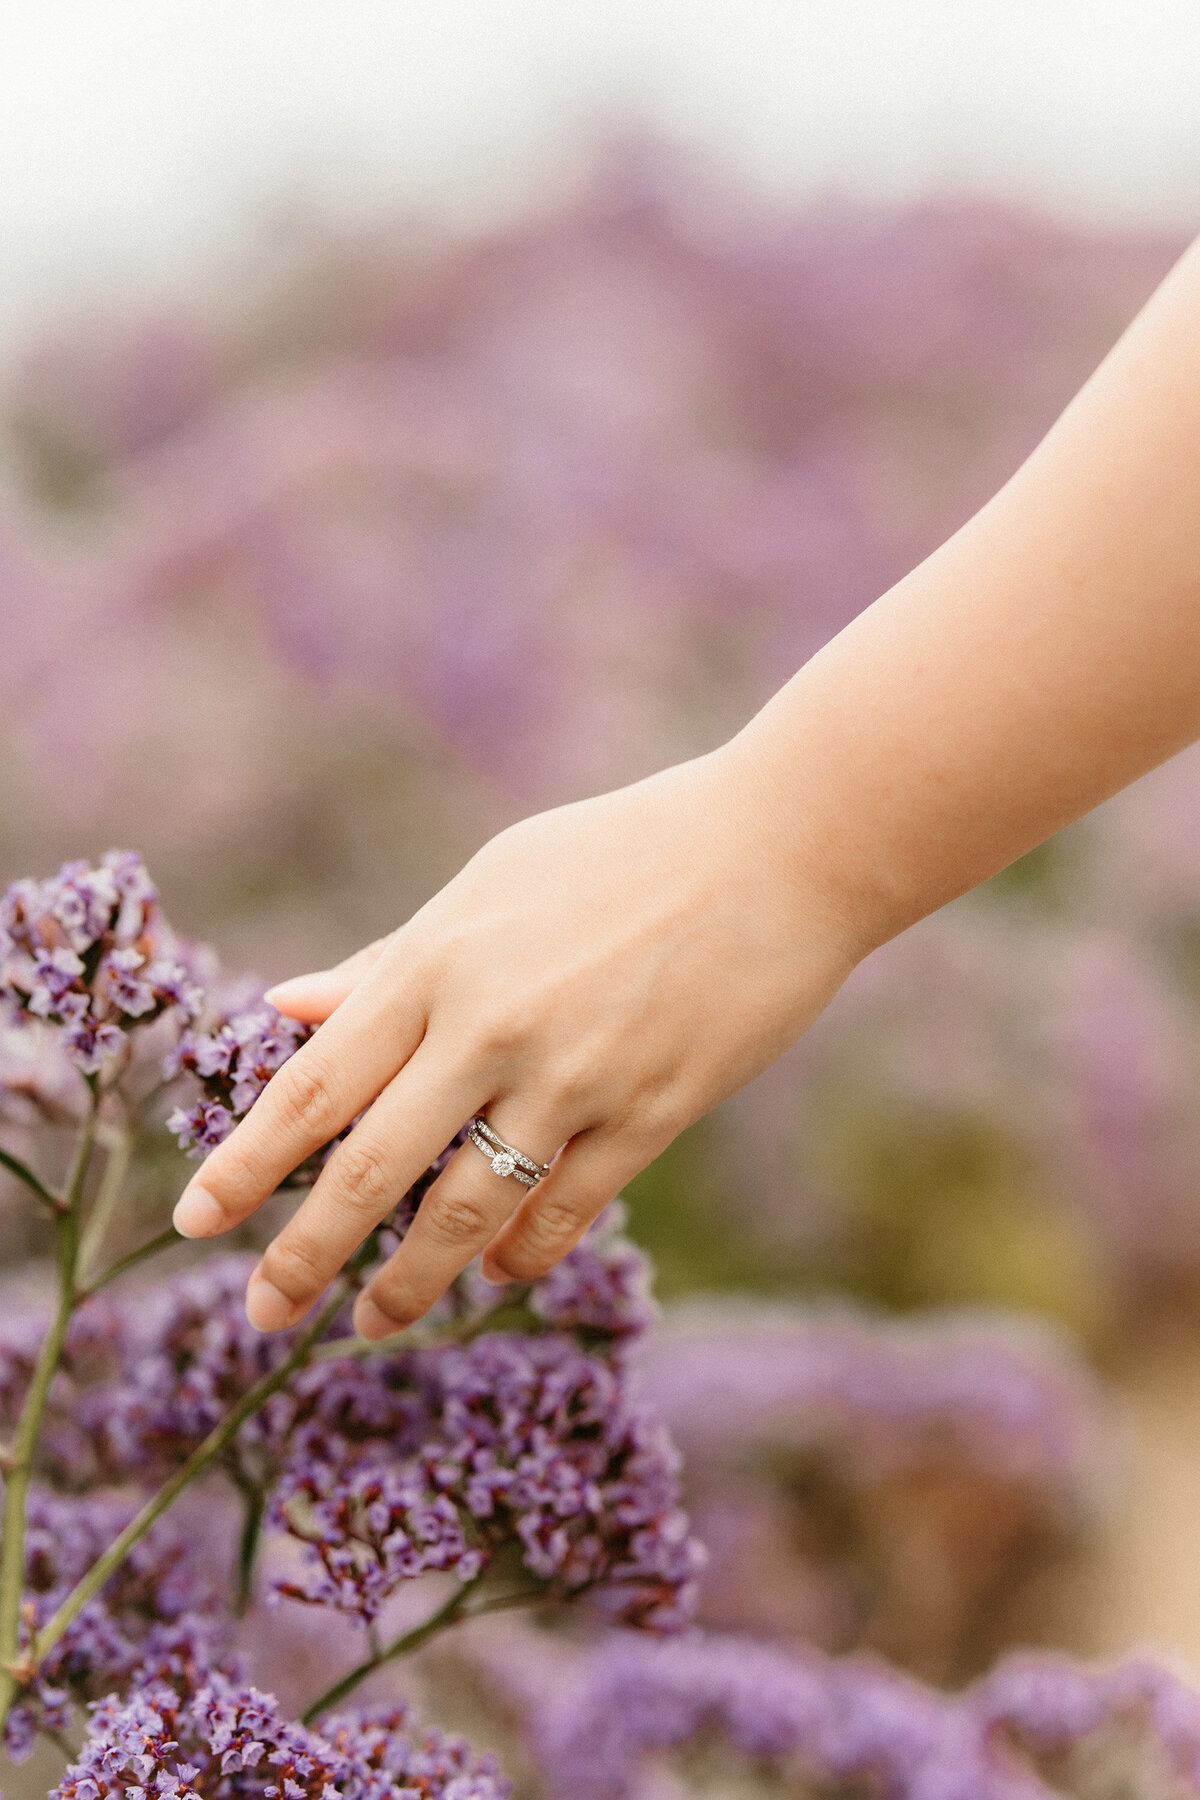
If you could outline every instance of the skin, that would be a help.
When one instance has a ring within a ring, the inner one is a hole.
[[[420,1317],[477,1253],[490,1280],[534,1279],[562,1257],[611,1198],[681,1130],[763,1069],[807,1028],[860,959],[897,932],[977,884],[1200,735],[1200,243],[1197,239],[1028,460],[972,519],[813,658],[728,745],[626,788],[532,817],[497,836],[409,921],[337,968],[285,982],[269,996],[282,1011],[320,1027],[184,1191],[175,1220],[186,1236],[216,1236],[253,1213],[289,1171],[369,1104],[370,1109],[266,1252],[248,1288],[248,1317],[266,1331],[300,1319],[362,1240],[473,1113],[552,1170],[532,1193],[495,1174],[477,1148],[463,1146],[430,1190],[407,1237],[359,1298],[354,1323],[378,1338]]]

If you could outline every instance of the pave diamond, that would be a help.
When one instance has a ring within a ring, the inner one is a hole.
[[[515,1160],[511,1153],[503,1151],[496,1154],[492,1159],[491,1165],[493,1172],[502,1177],[509,1177],[514,1173],[516,1166]]]

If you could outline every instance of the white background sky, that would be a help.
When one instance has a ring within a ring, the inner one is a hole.
[[[0,0],[0,332],[8,341],[63,304],[117,285],[166,286],[237,240],[273,201],[298,193],[355,212],[418,202],[453,218],[490,213],[569,173],[587,129],[600,120],[639,120],[712,151],[780,191],[797,194],[830,187],[895,197],[946,187],[983,189],[1087,218],[1153,221],[1200,230],[1200,0],[655,0],[121,0]]]

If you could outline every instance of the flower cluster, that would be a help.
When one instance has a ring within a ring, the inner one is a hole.
[[[104,1294],[94,1296],[74,1313],[66,1336],[60,1364],[50,1388],[38,1446],[37,1471],[41,1480],[58,1491],[84,1492],[104,1483],[126,1481],[128,1472],[120,1458],[112,1456],[106,1430],[107,1404],[130,1362],[134,1340],[134,1317]],[[43,1308],[8,1308],[0,1332],[0,1429],[8,1438],[14,1433],[49,1319]]]
[[[1138,1751],[1180,1782],[1200,1783],[1200,1699],[1148,1663],[1097,1672],[1054,1658],[1009,1659],[964,1695],[945,1696],[884,1665],[679,1633],[694,1615],[704,1555],[683,1509],[675,1428],[722,1505],[738,1480],[786,1485],[816,1448],[860,1491],[906,1481],[935,1463],[990,1483],[976,1526],[1001,1485],[1025,1498],[1002,1527],[1028,1551],[1032,1515],[1085,1502],[1105,1433],[1093,1383],[1053,1338],[975,1315],[887,1325],[853,1310],[698,1309],[655,1333],[647,1270],[615,1206],[547,1277],[497,1291],[469,1272],[404,1348],[372,1349],[353,1337],[349,1317],[262,1338],[243,1316],[248,1257],[216,1257],[146,1292],[92,1291],[77,1245],[105,1223],[124,1165],[115,1146],[148,1122],[131,1048],[142,1025],[170,1014],[173,1036],[154,1051],[155,1081],[196,1083],[199,1099],[172,1114],[170,1128],[198,1154],[222,1140],[308,1035],[247,992],[222,989],[166,928],[141,863],[113,853],[95,869],[71,863],[52,882],[14,884],[3,901],[3,984],[16,1034],[43,1035],[76,1071],[74,1115],[85,1119],[76,1176],[53,1202],[73,1229],[57,1233],[61,1333],[37,1313],[9,1309],[0,1328],[0,1432],[37,1443],[23,1528],[0,1547],[7,1597],[0,1668],[8,1752],[25,1756],[40,1733],[61,1742],[91,1708],[86,1742],[54,1793],[63,1800],[502,1800],[508,1790],[490,1760],[412,1723],[404,1709],[324,1718],[354,1685],[445,1623],[531,1600],[590,1598],[602,1621],[641,1631],[593,1632],[565,1660],[577,1677],[538,1712],[533,1737],[552,1786],[572,1800],[624,1800],[650,1754],[702,1758],[715,1738],[791,1780],[868,1786],[893,1800],[1025,1800],[1072,1788],[1074,1762]],[[296,1721],[244,1679],[227,1613],[250,1603],[262,1531],[288,1559],[273,1592],[362,1625],[367,1653]],[[389,1645],[379,1627],[398,1589],[424,1574],[457,1578],[443,1607]],[[235,1546],[225,1504],[197,1489],[195,1533],[186,1542],[155,1517],[196,1477],[230,1479],[243,1513]],[[385,1255],[456,1144],[449,1145],[370,1245]],[[53,1109],[16,1059],[13,1092],[48,1123]],[[135,1517],[123,1560],[100,1572],[94,1565]],[[714,1505],[719,1563],[740,1571]],[[40,1193],[40,1179],[6,1148],[9,1171]],[[134,1263],[169,1238],[165,1233],[135,1248]],[[1002,1557],[995,1553],[984,1586],[994,1594]],[[645,1640],[676,1637],[661,1657]]]
[[[210,1031],[185,1030],[164,1061],[163,1074],[168,1081],[188,1075],[198,1083],[199,1097],[190,1105],[179,1105],[165,1122],[181,1147],[198,1160],[224,1140],[255,1103],[274,1074],[311,1037],[313,1027],[288,1019],[260,997],[235,996]],[[422,1196],[465,1136],[465,1125],[401,1200],[388,1224],[393,1235],[406,1229]],[[334,1145],[344,1137],[356,1121],[352,1121],[328,1144],[322,1146],[289,1174],[283,1186],[304,1185],[314,1181]]]
[[[1079,1546],[1100,1520],[1121,1438],[1100,1386],[1067,1339],[1035,1320],[977,1310],[898,1318],[842,1303],[793,1306],[713,1300],[678,1306],[636,1357],[644,1394],[680,1446],[687,1471],[685,1501],[712,1559],[701,1597],[700,1620],[712,1627],[805,1639],[831,1651],[870,1646],[933,1679],[981,1663],[994,1653],[994,1594],[1035,1564]],[[911,1572],[917,1557],[929,1579],[914,1587]]]
[[[309,1564],[306,1579],[283,1584],[284,1593],[371,1619],[402,1580],[430,1569],[453,1569],[463,1581],[474,1577],[505,1544],[517,1542],[528,1572],[561,1596],[594,1591],[608,1613],[655,1630],[672,1630],[689,1617],[702,1555],[678,1503],[678,1458],[661,1427],[629,1398],[621,1369],[579,1349],[569,1338],[496,1333],[465,1347],[416,1352],[394,1362],[389,1376],[399,1405],[379,1435],[356,1440],[322,1425],[295,1433],[296,1450],[274,1494],[273,1520],[304,1543]]]
[[[263,1335],[246,1322],[243,1295],[254,1257],[237,1253],[211,1256],[145,1291],[131,1307],[101,1292],[75,1310],[51,1393],[38,1456],[42,1477],[61,1490],[93,1487],[100,1481],[159,1480],[184,1460],[255,1383],[285,1360],[296,1333]],[[349,1446],[384,1440],[412,1444],[432,1418],[410,1358],[327,1360],[300,1372],[243,1426],[229,1452],[229,1466],[258,1483],[273,1479],[298,1433],[339,1434]],[[571,1335],[595,1357],[616,1359],[639,1339],[653,1316],[644,1259],[621,1233],[621,1209],[612,1206],[557,1269],[525,1291],[531,1327]],[[14,1429],[48,1320],[42,1309],[10,1309],[0,1327],[0,1431]],[[465,1282],[459,1301],[467,1323],[478,1329],[505,1300],[504,1292],[481,1282]],[[350,1331],[346,1317],[335,1324],[334,1333]]]
[[[214,1594],[197,1579],[182,1536],[161,1523],[133,1552],[98,1596],[86,1605],[42,1662],[35,1680],[9,1712],[4,1728],[4,1749],[17,1761],[28,1755],[37,1732],[69,1728],[73,1705],[83,1704],[129,1682],[149,1661],[156,1666],[213,1662],[222,1639]],[[51,1616],[68,1591],[127,1523],[133,1510],[129,1503],[101,1493],[65,1498],[34,1489],[27,1522],[25,1632],[32,1636]]]
[[[541,1710],[537,1745],[554,1794],[562,1800],[629,1800],[643,1792],[638,1775],[648,1758],[723,1740],[750,1765],[791,1772],[794,1778],[886,1795],[888,1800],[1044,1800],[1103,1792],[1148,1794],[1161,1792],[1200,1792],[1200,1694],[1165,1669],[1144,1661],[1092,1669],[1048,1653],[1013,1656],[961,1697],[940,1694],[875,1661],[790,1653],[733,1637],[656,1644],[618,1637],[593,1655]]]
[[[166,1124],[192,1156],[201,1157],[225,1139],[258,1098],[271,1077],[311,1034],[310,1027],[293,1022],[262,1002],[223,1019],[212,1032],[186,1031],[168,1056],[164,1072],[168,1079],[185,1072],[199,1078],[201,1097],[192,1108],[177,1108]]]
[[[1008,1479],[1060,1490],[1068,1503],[1086,1492],[1105,1449],[1104,1412],[1097,1383],[1066,1339],[1035,1319],[977,1309],[931,1313],[916,1319],[890,1318],[860,1307],[827,1303],[802,1308],[707,1300],[678,1308],[639,1359],[649,1395],[685,1451],[706,1461],[742,1462],[756,1443],[824,1444],[863,1476],[917,1463],[933,1454]]]
[[[145,1480],[159,1478],[187,1457],[256,1381],[283,1362],[290,1344],[287,1336],[259,1334],[245,1319],[245,1286],[255,1259],[242,1255],[220,1255],[161,1284],[142,1299],[135,1316],[123,1319],[119,1363],[113,1378],[82,1396],[81,1416],[101,1445],[104,1464]],[[295,1414],[289,1397],[281,1394],[243,1427],[232,1453],[235,1458],[252,1459],[258,1450],[282,1437]],[[88,1306],[78,1316],[87,1320]]]
[[[91,1077],[126,1051],[128,1030],[170,1011],[182,1022],[198,1017],[203,998],[191,971],[186,950],[166,927],[158,907],[158,894],[138,856],[116,851],[107,853],[97,868],[80,861],[65,864],[57,876],[44,881],[22,880],[10,885],[0,900],[0,990],[14,1016],[48,1021],[63,1028],[62,1046],[79,1071]]]
[[[632,1348],[644,1338],[658,1316],[651,1294],[651,1272],[648,1260],[624,1234],[626,1212],[622,1202],[616,1201],[595,1221],[577,1248],[534,1284],[529,1293],[530,1310],[550,1327],[575,1334],[587,1347]]]
[[[86,1744],[49,1800],[148,1800],[149,1795],[188,1800],[217,1795],[222,1800],[505,1800],[510,1791],[490,1757],[477,1758],[462,1741],[414,1728],[405,1707],[332,1717],[321,1732],[282,1718],[274,1698],[215,1670],[196,1687],[157,1678],[142,1685],[125,1701],[112,1696],[95,1708]]]

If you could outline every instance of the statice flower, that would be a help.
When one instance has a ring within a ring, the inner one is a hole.
[[[752,1764],[825,1787],[877,1793],[889,1800],[1061,1800],[1062,1795],[1190,1793],[1200,1791],[1200,1694],[1165,1669],[1140,1659],[1112,1668],[1089,1668],[1055,1655],[1020,1655],[1000,1664],[991,1676],[959,1696],[938,1693],[871,1659],[829,1659],[815,1652],[785,1652],[739,1638],[697,1638],[659,1646],[621,1634],[590,1655],[540,1710],[532,1734],[552,1791],[561,1800],[634,1800],[645,1763],[671,1750],[699,1756],[717,1738]]]
[[[99,1594],[85,1606],[42,1662],[36,1678],[9,1712],[3,1741],[9,1755],[19,1760],[28,1754],[39,1729],[62,1730],[71,1723],[71,1708],[125,1683],[149,1658],[157,1665],[214,1661],[221,1643],[214,1596],[196,1577],[184,1538],[162,1523],[141,1541]],[[70,1589],[125,1526],[134,1509],[128,1502],[101,1494],[64,1498],[34,1489],[31,1496],[26,1539],[26,1587],[22,1622],[26,1639],[46,1622]]]
[[[37,1467],[40,1478],[56,1489],[81,1491],[105,1481],[127,1479],[127,1471],[111,1458],[102,1418],[97,1415],[96,1396],[109,1394],[123,1367],[130,1350],[129,1315],[106,1295],[97,1295],[76,1310],[69,1325],[60,1365],[52,1381],[37,1450]],[[7,1439],[14,1433],[37,1356],[49,1322],[48,1308],[6,1308],[0,1330],[0,1430]]]
[[[244,1295],[254,1256],[219,1255],[156,1286],[126,1319],[120,1376],[85,1398],[84,1416],[105,1443],[111,1464],[144,1479],[159,1477],[188,1456],[250,1387],[287,1357],[291,1334],[263,1335],[245,1320]],[[283,1392],[243,1427],[232,1454],[246,1459],[276,1443],[294,1418],[293,1403]]]
[[[217,1672],[194,1691],[160,1680],[147,1682],[123,1701],[111,1696],[95,1709],[86,1745],[49,1800],[150,1800],[150,1796],[171,1796],[173,1800],[386,1800],[505,1800],[510,1791],[490,1757],[477,1758],[462,1741],[414,1728],[405,1707],[332,1717],[322,1732],[283,1719],[273,1697]]]
[[[191,1453],[246,1391],[287,1357],[294,1333],[260,1334],[245,1320],[244,1295],[254,1256],[237,1253],[212,1256],[145,1291],[134,1308],[101,1294],[83,1303],[74,1314],[45,1434],[47,1469],[57,1486],[81,1486],[100,1478],[158,1480]],[[318,1438],[330,1433],[353,1447],[381,1440],[415,1444],[430,1422],[428,1385],[416,1380],[411,1358],[376,1356],[323,1362],[302,1370],[243,1427],[228,1454],[229,1466],[260,1485],[273,1479],[297,1435]],[[614,1208],[552,1274],[526,1291],[531,1322],[574,1331],[581,1343],[598,1357],[634,1342],[652,1316],[645,1260],[620,1233],[621,1213]],[[11,1314],[0,1330],[0,1428],[14,1424],[46,1323],[42,1311]],[[452,1304],[469,1328],[481,1328],[505,1294],[483,1282],[461,1282]],[[418,1182],[404,1205],[410,1217],[423,1186]],[[333,1333],[350,1332],[348,1317],[335,1322]]]
[[[711,1555],[698,1615],[707,1626],[817,1643],[830,1651],[872,1646],[929,1679],[983,1664],[994,1654],[994,1595],[1091,1534],[1104,1513],[1123,1440],[1099,1384],[1067,1340],[1035,1321],[978,1310],[900,1319],[848,1304],[781,1305],[711,1300],[671,1308],[658,1334],[634,1354],[645,1392],[686,1457],[685,1502]],[[917,1556],[929,1579],[915,1585],[910,1574]]]
[[[511,1787],[500,1775],[492,1756],[476,1757],[463,1739],[415,1727],[407,1707],[390,1706],[331,1716],[321,1722],[322,1735],[348,1760],[351,1771],[343,1791],[350,1800],[406,1800],[409,1792],[423,1800],[507,1800]]]
[[[672,1631],[689,1618],[702,1555],[678,1503],[678,1457],[665,1431],[631,1399],[621,1371],[556,1334],[538,1338],[496,1333],[471,1344],[409,1354],[401,1381],[420,1399],[403,1429],[358,1444],[322,1425],[296,1435],[296,1452],[274,1495],[272,1522],[304,1542],[309,1565],[304,1579],[284,1586],[288,1594],[371,1619],[400,1581],[427,1568],[454,1569],[463,1580],[475,1575],[507,1542],[517,1541],[527,1570],[561,1597],[592,1591],[609,1614],[652,1630]]]
[[[257,993],[235,992],[223,1015],[208,1031],[186,1030],[164,1060],[163,1075],[169,1082],[186,1075],[194,1079],[200,1092],[193,1104],[178,1106],[165,1122],[183,1149],[199,1160],[223,1141],[257,1101],[272,1076],[311,1036],[314,1028],[282,1016]],[[405,1231],[421,1198],[465,1136],[465,1127],[433,1162],[395,1209],[388,1225],[393,1235]],[[352,1121],[344,1130],[288,1175],[285,1185],[305,1185],[315,1180],[334,1145],[344,1137],[356,1121]]]
[[[0,991],[15,1019],[43,1019],[61,1028],[63,1049],[77,1068],[89,1077],[126,1051],[128,1030],[169,1012],[183,1023],[198,1017],[203,1001],[178,942],[161,916],[157,893],[140,859],[135,854],[111,851],[93,869],[81,860],[64,864],[57,876],[44,881],[22,880],[10,885],[0,900]]]
[[[169,1054],[163,1071],[168,1079],[185,1072],[198,1078],[202,1097],[190,1108],[177,1108],[166,1123],[192,1157],[203,1157],[229,1134],[261,1094],[270,1078],[311,1034],[311,1028],[288,1019],[262,1001],[229,1015],[210,1032],[187,1031]]]
[[[703,1301],[679,1307],[639,1358],[648,1393],[687,1453],[742,1460],[751,1445],[769,1440],[836,1445],[861,1472],[908,1467],[929,1454],[930,1448],[1001,1477],[1041,1483],[1081,1497],[1091,1481],[1108,1441],[1107,1419],[1097,1382],[1067,1341],[1040,1321],[974,1309],[896,1320],[861,1307],[827,1303],[801,1309],[744,1301]]]
[[[644,1338],[659,1314],[651,1296],[651,1274],[648,1259],[622,1234],[627,1219],[624,1204],[614,1201],[593,1224],[579,1245],[530,1288],[529,1307],[536,1317],[559,1330],[575,1332],[589,1348],[601,1345],[628,1346]]]
[[[290,1471],[277,1498],[275,1519],[305,1545],[308,1565],[301,1580],[280,1580],[277,1594],[340,1610],[370,1623],[402,1582],[430,1572],[453,1572],[463,1582],[473,1579],[484,1566],[483,1553],[467,1541],[458,1509],[422,1465],[366,1466],[346,1471],[315,1456],[301,1469]]]

